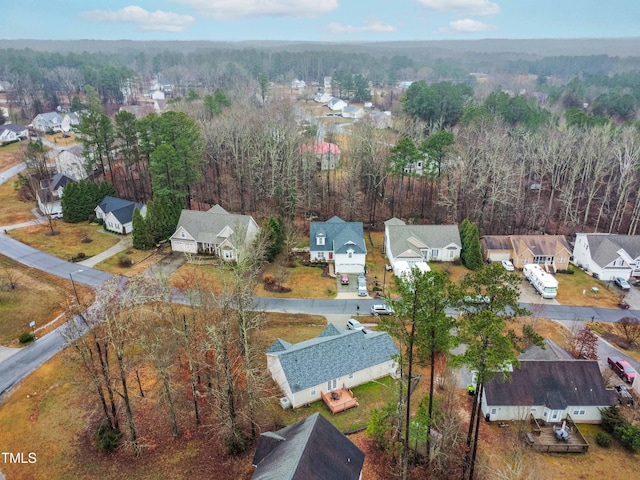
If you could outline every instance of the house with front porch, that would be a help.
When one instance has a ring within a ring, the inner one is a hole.
[[[403,221],[395,217],[385,222],[384,246],[385,253],[394,271],[403,271],[406,263],[410,267],[417,264],[432,261],[452,262],[460,257],[462,246],[458,226],[454,225],[408,225]]]
[[[341,389],[348,389],[395,373],[397,366],[394,358],[399,352],[393,340],[386,332],[362,330],[346,330],[330,323],[316,338],[293,344],[278,338],[267,350],[267,367],[272,377],[294,409],[321,399],[323,393]]]
[[[527,420],[531,414],[535,418],[550,423],[560,423],[569,415],[574,423],[600,423],[601,419],[600,409],[617,404],[614,394],[606,389],[597,361],[593,360],[571,360],[521,360],[519,366],[510,373],[510,379],[506,379],[504,375],[498,374],[484,386],[484,393],[481,404],[483,416],[491,421],[512,421]]]
[[[257,223],[251,216],[245,215],[231,214],[218,204],[207,211],[182,210],[175,233],[170,238],[172,251],[194,254],[198,253],[215,255],[224,260],[237,260],[239,249],[243,247],[248,247],[255,238],[259,230]]]
[[[335,273],[364,273],[367,252],[364,238],[362,222],[347,222],[336,216],[325,222],[311,222],[310,231],[310,262],[329,262],[334,264]]]
[[[498,262],[504,260],[511,260],[515,268],[522,269],[526,264],[533,263],[538,264],[547,271],[554,272],[568,268],[572,250],[565,237],[561,235],[489,235],[481,238],[481,245],[485,259],[490,262]]]
[[[627,280],[633,277],[640,277],[640,235],[625,235],[602,233],[577,233],[573,251],[573,261],[578,267],[589,270],[600,279],[606,281],[621,277]]]

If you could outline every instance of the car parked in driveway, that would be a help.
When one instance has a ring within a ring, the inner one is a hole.
[[[512,272],[516,269],[515,268],[513,264],[510,260],[502,260],[501,263],[503,267],[506,271]]]
[[[614,279],[614,283],[621,289],[626,291],[630,290],[630,285],[627,280],[621,277],[617,277]]]
[[[385,304],[375,304],[371,306],[371,311],[370,309],[371,314],[376,316],[379,315],[389,315],[393,313],[393,308]]]
[[[363,330],[364,326],[357,320],[352,318],[348,320],[346,325],[348,330]]]
[[[628,361],[621,359],[617,357],[608,357],[607,361],[609,365],[619,377],[623,379],[626,383],[632,384],[637,376],[637,372],[635,370]]]
[[[341,284],[344,285],[348,285],[349,283],[349,276],[346,274],[341,274],[340,279]]]

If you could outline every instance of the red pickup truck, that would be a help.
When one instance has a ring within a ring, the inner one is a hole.
[[[618,375],[621,378],[627,383],[632,384],[636,377],[637,373],[633,367],[628,362],[617,357],[608,357],[607,361],[609,365]]]

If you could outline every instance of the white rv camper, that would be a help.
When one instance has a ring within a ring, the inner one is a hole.
[[[557,293],[558,282],[551,274],[546,272],[537,264],[526,264],[523,269],[524,276],[533,286],[544,299],[551,299],[556,297]]]

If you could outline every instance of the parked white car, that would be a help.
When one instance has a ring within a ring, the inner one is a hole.
[[[512,262],[508,260],[502,260],[502,265],[506,271],[507,271],[511,272],[515,270],[514,266]]]
[[[388,306],[385,304],[373,304],[370,311],[372,315],[378,316],[379,315],[389,315],[393,313],[393,311],[392,307]]]
[[[363,330],[364,326],[357,320],[352,318],[348,320],[346,325],[349,330]]]

